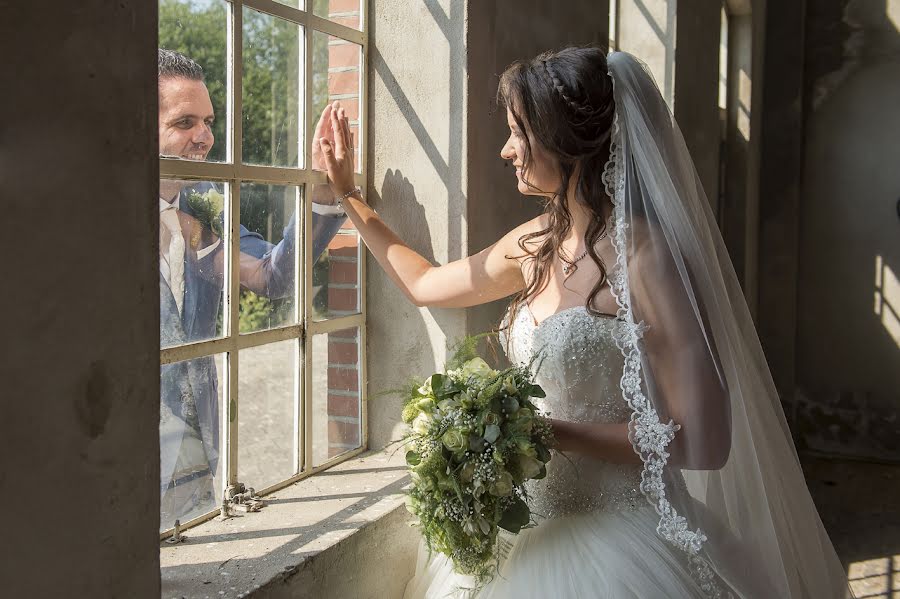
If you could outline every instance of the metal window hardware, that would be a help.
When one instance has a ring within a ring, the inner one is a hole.
[[[173,533],[171,537],[167,539],[167,543],[172,544],[177,544],[185,541],[187,537],[181,534],[180,531],[181,526],[180,524],[180,520],[176,519],[174,523]]]
[[[258,511],[267,504],[265,500],[255,495],[255,490],[251,487],[247,487],[242,483],[238,482],[227,487],[221,510],[222,518],[226,518],[234,515],[233,510],[239,511],[245,513]]]

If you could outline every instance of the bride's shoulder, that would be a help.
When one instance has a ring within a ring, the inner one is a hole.
[[[523,249],[530,253],[536,250],[546,237],[541,233],[549,228],[549,218],[546,214],[542,214],[517,226],[504,236],[503,240],[510,250],[519,252]]]

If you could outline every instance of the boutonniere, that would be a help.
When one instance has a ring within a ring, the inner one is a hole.
[[[224,238],[222,214],[224,210],[225,199],[223,194],[211,187],[204,194],[192,189],[188,195],[187,201],[195,219],[205,228],[211,231],[220,239]],[[199,243],[199,232],[191,234],[191,245],[194,246],[196,236],[196,243]]]

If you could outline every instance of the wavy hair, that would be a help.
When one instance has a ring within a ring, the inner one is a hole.
[[[557,258],[571,265],[573,273],[578,268],[562,252],[562,242],[572,229],[572,217],[566,199],[572,178],[578,176],[575,185],[576,199],[588,208],[593,216],[584,237],[588,254],[600,270],[601,276],[588,297],[586,307],[593,315],[602,315],[592,304],[608,279],[606,266],[596,252],[595,245],[607,228],[602,209],[610,202],[602,178],[609,153],[615,106],[612,81],[608,71],[605,51],[599,47],[587,46],[542,53],[533,59],[512,63],[501,76],[497,96],[498,104],[507,107],[524,136],[523,181],[533,189],[548,194],[545,209],[550,221],[545,229],[524,235],[517,243],[524,254],[515,257],[533,263],[532,276],[527,277],[526,286],[512,301],[510,314],[516,314],[518,308],[547,287],[553,263]],[[534,158],[532,146],[536,143],[556,160],[561,183],[556,190],[540,190],[524,179]]]

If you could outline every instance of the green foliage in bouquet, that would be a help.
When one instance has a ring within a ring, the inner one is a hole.
[[[402,418],[410,427],[406,459],[413,483],[408,499],[408,508],[415,515],[429,550],[449,555],[458,572],[473,576],[480,585],[489,580],[496,571],[497,562],[495,549],[499,528],[514,533],[532,524],[525,481],[544,478],[553,436],[549,422],[530,400],[545,396],[544,391],[533,383],[530,370],[522,365],[499,371],[493,369],[475,352],[480,335],[462,341],[444,373],[434,374],[411,390],[402,411]]]

